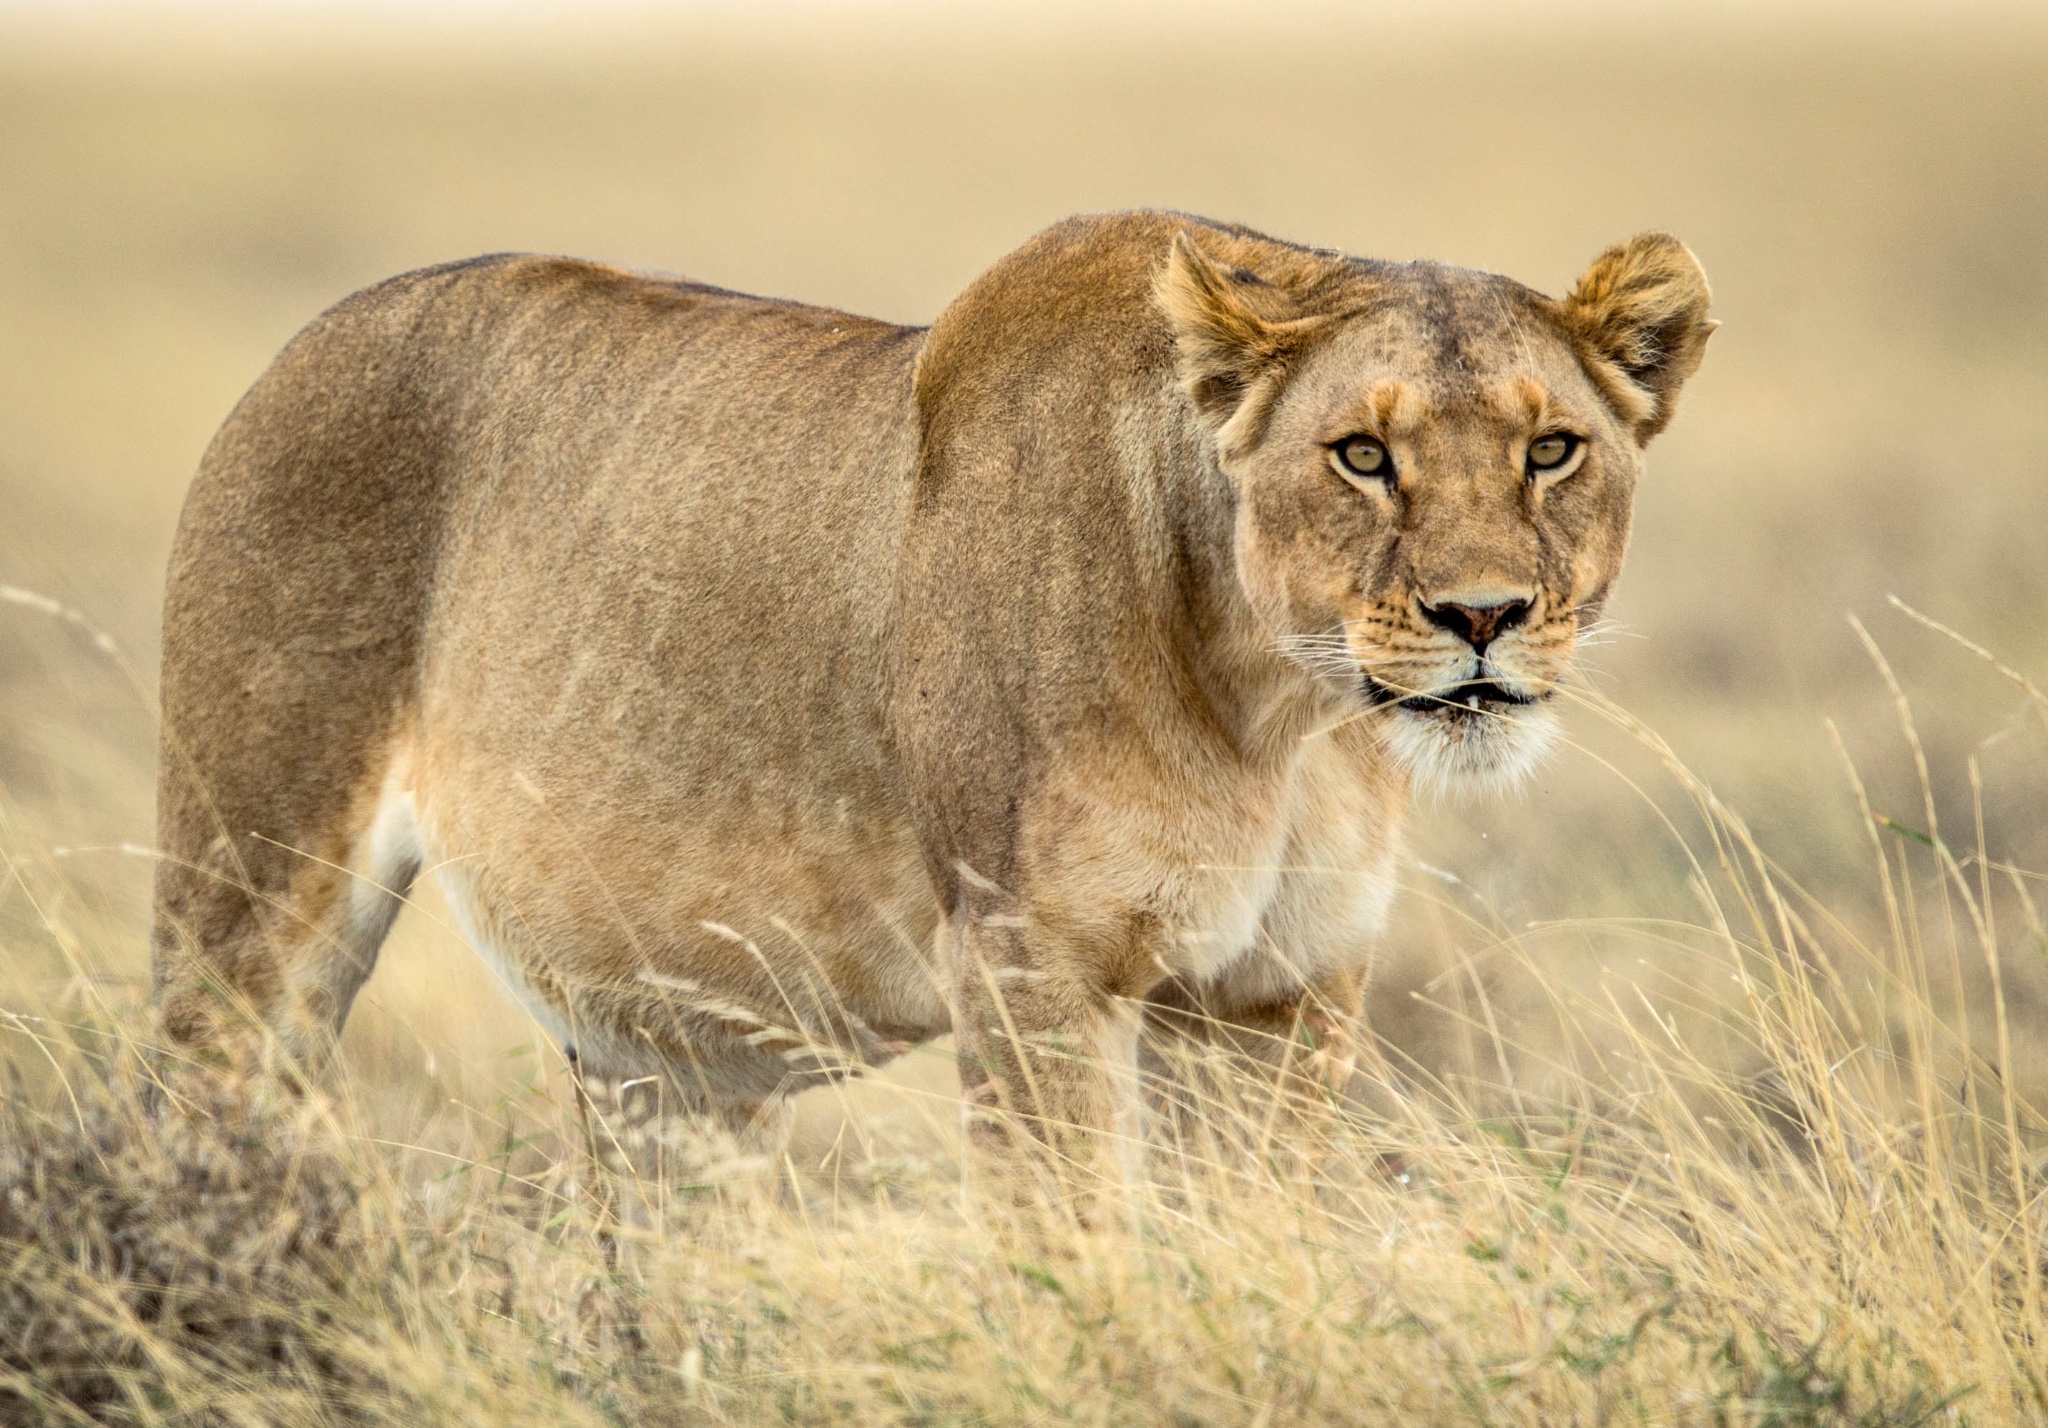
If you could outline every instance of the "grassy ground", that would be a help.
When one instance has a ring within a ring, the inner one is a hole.
[[[1342,29],[1326,34],[911,39],[666,33],[467,57],[240,48],[108,56],[0,39],[0,527],[0,1053],[18,1067],[0,1149],[0,1420],[69,1422],[67,1403],[142,1422],[509,1421],[1353,1421],[2008,1422],[2048,1416],[2040,1255],[2048,1067],[2048,704],[1888,595],[2048,678],[2048,35],[1929,25],[1883,33]],[[1668,226],[1701,253],[1726,324],[1643,488],[1632,562],[1567,748],[1522,800],[1422,810],[1405,897],[1371,999],[1379,1062],[1303,1177],[1286,1157],[1161,1158],[1114,1233],[1004,1224],[961,1182],[947,1057],[922,1051],[884,1081],[813,1097],[785,1165],[730,1164],[702,1186],[655,1185],[666,1235],[616,1224],[560,1066],[425,899],[403,922],[347,1033],[350,1080],[337,1104],[242,1108],[136,1135],[156,590],[179,495],[210,429],[293,328],[349,289],[401,268],[496,248],[565,250],[915,321],[929,317],[986,262],[1067,211],[1171,204],[1374,255],[1448,257],[1559,290],[1609,241]]]

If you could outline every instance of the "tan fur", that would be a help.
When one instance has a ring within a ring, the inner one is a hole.
[[[1610,251],[1561,303],[1491,274],[1356,260],[1177,215],[1137,212],[1062,222],[983,274],[927,332],[554,258],[498,257],[399,277],[340,304],[292,342],[215,438],[186,504],[166,597],[155,987],[168,1033],[201,1046],[265,1025],[303,1057],[337,1031],[414,874],[427,864],[510,985],[600,1073],[663,1076],[683,1103],[735,1126],[775,1123],[789,1093],[953,1030],[970,1100],[1084,1158],[1118,1114],[1118,1077],[1147,1019],[1155,1041],[1204,1024],[1285,1046],[1297,1025],[1321,1029],[1322,1072],[1336,1066],[1388,898],[1410,780],[1510,778],[1540,745],[1541,702],[1460,709],[1462,682],[1484,677],[1537,702],[1553,689],[1620,569],[1642,442],[1663,425],[1708,331],[1705,280],[1676,240],[1654,235]],[[1513,599],[1528,608],[1479,658],[1428,607]],[[1388,443],[1399,479],[1384,488],[1343,478],[1328,444],[1362,431]],[[1569,470],[1525,479],[1522,452],[1546,422],[1586,439]]]

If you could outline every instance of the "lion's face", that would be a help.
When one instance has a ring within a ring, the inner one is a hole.
[[[1696,366],[1708,331],[1705,279],[1677,240],[1654,234],[1608,253],[1562,303],[1496,276],[1432,264],[1382,265],[1327,258],[1314,270],[1300,253],[1268,274],[1252,244],[1219,265],[1183,237],[1159,288],[1176,326],[1187,388],[1215,432],[1219,462],[1237,490],[1237,560],[1245,591],[1277,650],[1377,719],[1389,749],[1425,784],[1510,783],[1530,770],[1550,740],[1552,697],[1622,567],[1643,445],[1668,419],[1678,386]]]

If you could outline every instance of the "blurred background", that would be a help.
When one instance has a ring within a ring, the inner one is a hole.
[[[1850,937],[1884,940],[1871,827],[1860,817],[1830,720],[1879,811],[1922,833],[1930,819],[1896,706],[1851,617],[1893,664],[1924,742],[1943,836],[2010,865],[1992,899],[2048,898],[2048,728],[2011,681],[1887,603],[1894,594],[2048,684],[2048,15],[2026,6],[931,6],[781,1],[759,6],[132,6],[0,2],[0,595],[0,816],[10,879],[0,890],[0,1006],[58,1017],[81,995],[143,995],[160,572],[184,487],[211,432],[285,339],[329,303],[391,272],[491,250],[560,251],[922,324],[988,263],[1066,213],[1156,204],[1244,222],[1279,236],[1394,259],[1423,256],[1502,271],[1556,294],[1606,245],[1648,227],[1675,230],[1702,257],[1725,325],[1650,464],[1613,640],[1588,653],[1591,685],[1647,723],[1736,810]],[[1475,1030],[1491,1014],[1514,1041],[1541,1047],[1549,976],[1588,989],[1620,980],[1687,1016],[1720,995],[1683,927],[1707,919],[1687,854],[1704,843],[1686,796],[1641,741],[1576,710],[1568,747],[1520,798],[1418,809],[1414,864],[1371,1000],[1375,1029],[1428,1073],[1542,1077],[1540,1055],[1497,1057]],[[481,1102],[514,1066],[547,1057],[426,896],[397,934],[348,1031],[350,1057],[399,1125],[453,1102]],[[2004,967],[2024,1081],[2048,1087],[2048,946]],[[1921,906],[1965,1004],[1987,973],[1923,866]],[[943,1086],[946,1058],[927,1051],[904,1073]],[[1911,835],[1878,830],[1886,857],[1913,852]]]

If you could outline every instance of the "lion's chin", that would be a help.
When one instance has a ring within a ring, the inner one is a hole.
[[[1419,711],[1401,705],[1391,709],[1384,729],[1388,748],[1419,790],[1433,795],[1510,793],[1524,784],[1555,743],[1557,727],[1553,713],[1542,705],[1530,704],[1470,711],[1460,707],[1442,707]]]

